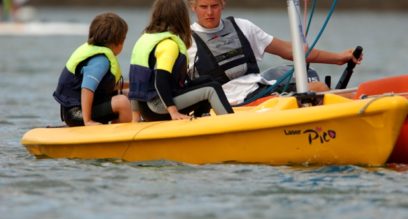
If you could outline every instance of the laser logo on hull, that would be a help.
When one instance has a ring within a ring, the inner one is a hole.
[[[326,130],[320,127],[317,127],[313,129],[295,130],[284,130],[284,134],[287,135],[305,135],[307,140],[309,144],[318,143],[322,144],[330,141],[336,138],[336,131],[330,129]]]

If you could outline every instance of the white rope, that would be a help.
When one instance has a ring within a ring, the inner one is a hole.
[[[360,109],[359,114],[360,115],[364,114],[367,109],[373,102],[385,97],[394,96],[393,94],[387,94],[382,95],[375,97],[367,103],[364,107]]]
[[[379,95],[362,95],[361,99],[370,98],[374,98],[368,102],[359,112],[360,115],[364,113],[368,107],[370,105],[375,101],[382,98],[387,97],[402,95],[408,95],[408,92],[397,93],[392,92],[388,93],[384,93]]]

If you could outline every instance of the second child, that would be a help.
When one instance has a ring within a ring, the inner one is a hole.
[[[209,112],[211,106],[217,115],[232,113],[234,112],[228,102],[220,84],[214,81],[206,81],[192,85],[186,84],[188,59],[187,58],[187,49],[191,44],[191,37],[190,22],[187,4],[182,0],[155,0],[153,6],[150,22],[145,29],[143,34],[135,44],[132,54],[129,78],[129,98],[131,99],[134,121],[139,121],[141,117],[146,121],[189,119],[192,112],[198,117]]]

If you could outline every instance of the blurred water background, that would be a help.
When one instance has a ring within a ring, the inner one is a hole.
[[[62,35],[58,36],[0,36],[0,219],[37,218],[182,218],[359,218],[408,218],[408,171],[389,167],[379,168],[367,168],[355,166],[296,167],[284,166],[244,165],[227,164],[223,165],[188,165],[165,161],[138,163],[127,163],[105,160],[90,161],[57,159],[34,159],[20,143],[21,136],[30,129],[50,125],[59,125],[59,107],[52,97],[59,74],[72,51],[87,39],[87,35],[77,36]],[[362,81],[407,73],[408,36],[408,12],[362,11],[336,11],[317,46],[322,49],[340,51],[360,45],[364,48],[364,62],[355,69],[349,87],[355,87]],[[129,32],[123,51],[119,57],[125,77],[128,71],[131,51],[135,41],[148,21],[149,11],[144,8],[36,8],[36,19],[41,21],[89,23],[99,12],[112,11],[126,19],[129,25]],[[286,11],[267,9],[251,10],[226,8],[225,14],[249,19],[271,34],[287,40],[290,36]],[[335,84],[345,66],[312,65],[322,77],[331,75]],[[308,40],[312,41],[326,16],[327,10],[318,10],[315,16]],[[262,69],[275,65],[288,64],[280,58],[267,55],[261,65]]]

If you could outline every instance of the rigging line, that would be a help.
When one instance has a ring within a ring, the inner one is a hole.
[[[288,86],[292,77],[294,70],[293,66],[292,68],[288,70],[281,76],[279,78],[273,85],[269,85],[266,89],[262,90],[257,94],[252,97],[251,97],[239,104],[233,105],[233,107],[246,105],[256,100],[257,99],[265,96],[273,90],[279,87],[279,85],[285,82],[285,80],[287,80],[285,88],[283,91],[286,91],[286,86]]]
[[[303,16],[303,28],[306,28],[306,22],[307,14],[308,0],[304,0],[304,4],[303,7],[304,5]],[[302,30],[305,32],[305,37],[307,36],[306,31],[306,29]]]
[[[321,29],[315,39],[311,46],[309,48],[306,54],[306,57],[308,57],[308,56],[312,50],[315,46],[322,35],[322,34],[327,26],[328,23],[333,13],[337,3],[337,0],[333,0],[333,2],[331,6],[330,10],[325,20]]]
[[[334,13],[335,7],[337,4],[337,0],[333,0],[331,7],[327,16],[319,32],[311,46],[309,48],[305,56],[307,58],[310,53],[317,43],[322,35],[322,34],[327,26],[328,23],[333,13]],[[317,2],[318,1],[314,0],[312,5],[311,17],[310,15],[308,26],[309,27],[310,27],[310,25],[317,3]],[[294,68],[291,68],[293,69],[289,69],[284,75],[286,76],[282,78],[286,79],[290,74],[290,78],[288,82],[289,83],[291,78],[292,78],[294,70]],[[288,85],[286,85],[284,90],[286,89]],[[272,88],[270,89],[265,89],[268,90],[272,90]],[[307,31],[309,30],[309,28],[308,27]],[[299,11],[298,14],[299,16]]]
[[[317,4],[317,0],[313,0],[312,7],[310,8],[312,8],[310,12],[309,17],[308,23],[306,27],[307,27],[306,30],[306,36],[308,35],[312,20],[312,19],[314,15],[315,9]]]
[[[293,76],[294,71],[294,67],[292,67],[292,68],[286,71],[279,79],[275,84],[271,85],[266,89],[262,90],[261,92],[245,101],[239,104],[233,106],[242,106],[246,104],[250,103],[261,97],[265,96],[266,95],[274,89],[276,89],[278,85],[286,80],[287,80],[287,83],[283,91],[287,91],[286,90]],[[334,11],[335,7],[337,3],[337,0],[333,0],[330,11],[329,12],[322,27],[311,46],[308,50],[305,56],[306,57],[308,56],[317,43],[325,29]],[[316,1],[314,0],[313,3],[313,7],[312,12],[314,12],[314,8],[316,7]],[[311,18],[308,22],[310,23]]]
[[[306,38],[307,39],[311,25],[312,19],[313,18],[317,3],[317,0],[313,0],[311,10],[309,16],[308,22],[306,26],[305,36]],[[306,68],[309,69],[310,67],[310,62],[307,62],[307,64]],[[304,1],[309,1],[307,0],[306,0]],[[306,19],[305,20],[306,22]],[[306,57],[307,59],[307,56]]]
[[[394,96],[391,94],[387,94],[389,95],[383,95],[375,97],[372,99],[361,108],[358,113],[359,115],[363,115],[371,104],[376,101],[382,98],[387,97]]]
[[[370,95],[363,94],[358,98],[360,99],[364,99],[373,97],[376,98],[374,97],[389,96],[404,96],[408,97],[408,92],[394,92],[393,91],[389,92],[380,94]]]

